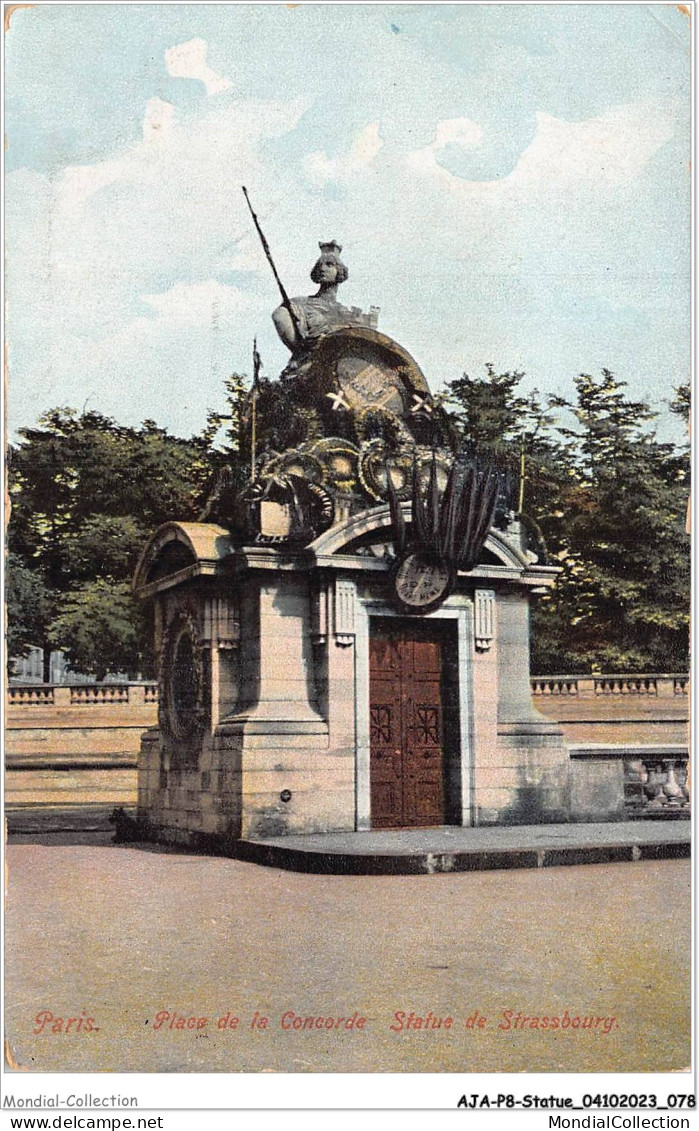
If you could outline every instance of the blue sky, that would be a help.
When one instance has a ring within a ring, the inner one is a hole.
[[[379,327],[412,352],[434,390],[463,372],[482,374],[486,363],[527,372],[525,387],[570,395],[575,374],[610,368],[659,408],[689,372],[690,261],[689,256],[689,20],[675,5],[528,5],[52,5],[14,12],[6,43],[6,215],[8,270],[11,428],[32,424],[49,406],[90,406],[129,424],[150,418],[184,436],[202,429],[207,409],[222,407],[222,380],[229,371],[249,371],[252,340],[256,334],[268,377],[278,374],[287,356],[268,317],[279,299],[239,189],[246,183],[290,294],[313,292],[308,275],[320,240],[339,239],[351,274],[339,297],[349,305],[381,307]]]

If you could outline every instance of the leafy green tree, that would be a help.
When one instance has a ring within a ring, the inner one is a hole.
[[[509,470],[511,514],[520,512],[538,553],[542,534],[551,560],[562,568],[556,587],[533,603],[533,670],[682,669],[688,661],[689,547],[684,528],[689,475],[688,448],[660,442],[653,430],[654,415],[644,402],[628,400],[624,384],[609,371],[577,378],[575,400],[520,393],[521,372],[499,374],[489,365],[483,378],[464,376],[447,386],[446,407],[458,432],[479,456]],[[252,397],[244,377],[235,373],[227,382],[224,412],[210,412],[202,434],[187,440],[173,437],[150,420],[135,428],[124,427],[98,413],[53,409],[10,450],[9,481],[12,509],[9,530],[8,590],[10,654],[19,654],[31,644],[56,647],[66,649],[73,666],[101,677],[109,670],[143,671],[148,665],[150,635],[143,610],[131,598],[130,581],[138,555],[151,531],[167,519],[225,521],[232,500],[249,475]],[[689,385],[677,387],[669,410],[686,419],[689,407]]]
[[[132,574],[144,545],[151,531],[133,515],[114,516],[98,514],[86,517],[79,529],[70,531],[65,538],[66,557],[70,564],[71,579],[75,582],[95,579],[126,578]]]
[[[45,676],[48,680],[48,646],[66,647],[73,667],[83,667],[90,652],[85,642],[89,634],[76,626],[98,594],[105,605],[105,616],[112,608],[111,627],[103,636],[106,667],[92,658],[88,670],[116,670],[130,657],[126,670],[137,671],[148,651],[143,635],[134,643],[133,632],[144,634],[144,625],[131,602],[131,630],[121,587],[129,583],[139,554],[151,531],[168,519],[195,520],[200,516],[218,469],[229,457],[212,447],[208,434],[186,440],[174,437],[149,420],[137,428],[122,426],[99,413],[57,408],[45,414],[34,428],[24,428],[9,454],[9,485],[11,508],[7,543],[16,563],[31,574],[46,599],[35,602],[30,641],[44,648]],[[19,587],[22,575],[15,574],[13,606],[22,624]],[[65,616],[70,608],[73,625],[69,633]],[[100,581],[100,588],[86,591],[84,586]],[[28,581],[21,592],[28,593]]]
[[[42,646],[45,642],[46,626],[50,618],[50,595],[40,574],[24,565],[17,555],[11,553],[7,555],[6,568],[6,599],[7,621],[6,646],[8,662],[12,658],[26,655],[32,646]]]
[[[247,435],[249,428],[250,399],[251,395],[248,378],[242,374],[234,373],[224,380],[225,400],[225,411],[208,410],[207,422],[201,438],[207,449],[217,446],[228,456],[247,454]]]
[[[563,571],[556,588],[534,608],[534,629],[543,631],[534,652],[537,664],[551,669],[596,671],[684,670],[688,661],[689,584],[689,546],[684,528],[689,476],[688,455],[671,444],[660,442],[650,426],[655,416],[645,402],[628,400],[624,384],[605,368],[599,377],[583,374],[576,379],[576,401],[556,400],[571,412],[577,427],[559,427],[573,460],[570,485],[562,500],[565,507],[564,539],[557,556]]]
[[[445,404],[451,411],[452,418],[462,436],[472,443],[478,452],[499,456],[507,460],[516,456],[517,447],[527,426],[538,409],[538,394],[534,393],[532,399],[518,395],[517,389],[525,374],[516,371],[498,374],[492,364],[487,363],[485,378],[473,378],[466,374],[448,384]]]
[[[691,389],[689,381],[680,384],[674,390],[674,397],[669,403],[670,411],[681,418],[688,427],[689,425],[691,410]]]
[[[124,671],[135,673],[143,670],[152,658],[149,644],[148,619],[146,612],[133,596],[129,582],[120,582],[100,578],[80,584],[66,593],[61,603],[61,610],[51,623],[48,635],[51,646],[66,652],[74,668],[102,680],[109,671]]]
[[[645,402],[627,399],[625,385],[606,369],[597,377],[582,374],[576,381],[576,400],[550,396],[544,405],[536,391],[527,398],[519,394],[520,372],[497,374],[491,365],[482,379],[465,376],[449,385],[447,403],[464,438],[482,455],[512,470],[511,507],[524,513],[528,527],[542,531],[549,556],[562,571],[555,586],[532,603],[533,670],[558,671],[685,669],[687,662],[689,594],[689,548],[684,529],[689,469],[687,451],[659,441],[652,428],[654,415]],[[681,416],[687,413],[689,386],[679,387],[670,408]]]
[[[256,426],[259,430],[259,417],[254,421],[259,384],[255,390],[250,390],[248,379],[242,374],[234,373],[224,381],[225,397],[225,411],[208,411],[206,427],[201,435],[201,441],[214,456],[217,470],[209,491],[205,507],[200,516],[202,521],[224,524],[231,519],[237,496],[251,475],[251,440]],[[259,441],[256,449],[259,455]]]

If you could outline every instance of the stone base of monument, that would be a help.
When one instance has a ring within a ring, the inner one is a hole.
[[[238,854],[240,844],[291,836],[387,830],[550,824],[570,821],[570,760],[559,727],[532,707],[529,678],[529,595],[554,581],[555,569],[535,563],[514,538],[491,529],[477,567],[458,576],[449,597],[428,615],[408,615],[394,600],[389,507],[380,505],[345,518],[303,549],[234,545],[226,529],[210,524],[166,524],[152,538],[137,569],[137,592],[153,601],[160,663],[160,724],[144,735],[139,766],[139,830],[158,841]],[[615,819],[618,813],[588,811],[586,821]]]
[[[648,822],[627,822],[599,824],[548,824],[537,826],[420,829],[385,832],[349,833],[297,836],[238,842],[235,856],[246,861],[294,871],[339,875],[421,875],[528,868],[686,858],[691,855],[691,837],[688,825],[662,826]]]

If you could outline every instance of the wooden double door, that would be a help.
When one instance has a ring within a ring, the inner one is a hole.
[[[449,726],[449,689],[446,677],[449,640],[440,623],[385,618],[372,620],[370,639],[370,763],[371,823],[373,828],[420,827],[447,823],[449,808],[449,779],[445,747]]]

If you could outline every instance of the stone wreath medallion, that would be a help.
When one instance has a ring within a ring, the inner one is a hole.
[[[203,647],[199,638],[195,620],[188,612],[179,611],[168,626],[162,648],[159,681],[160,688],[159,725],[172,738],[182,740],[196,736],[203,730],[205,724]]]

